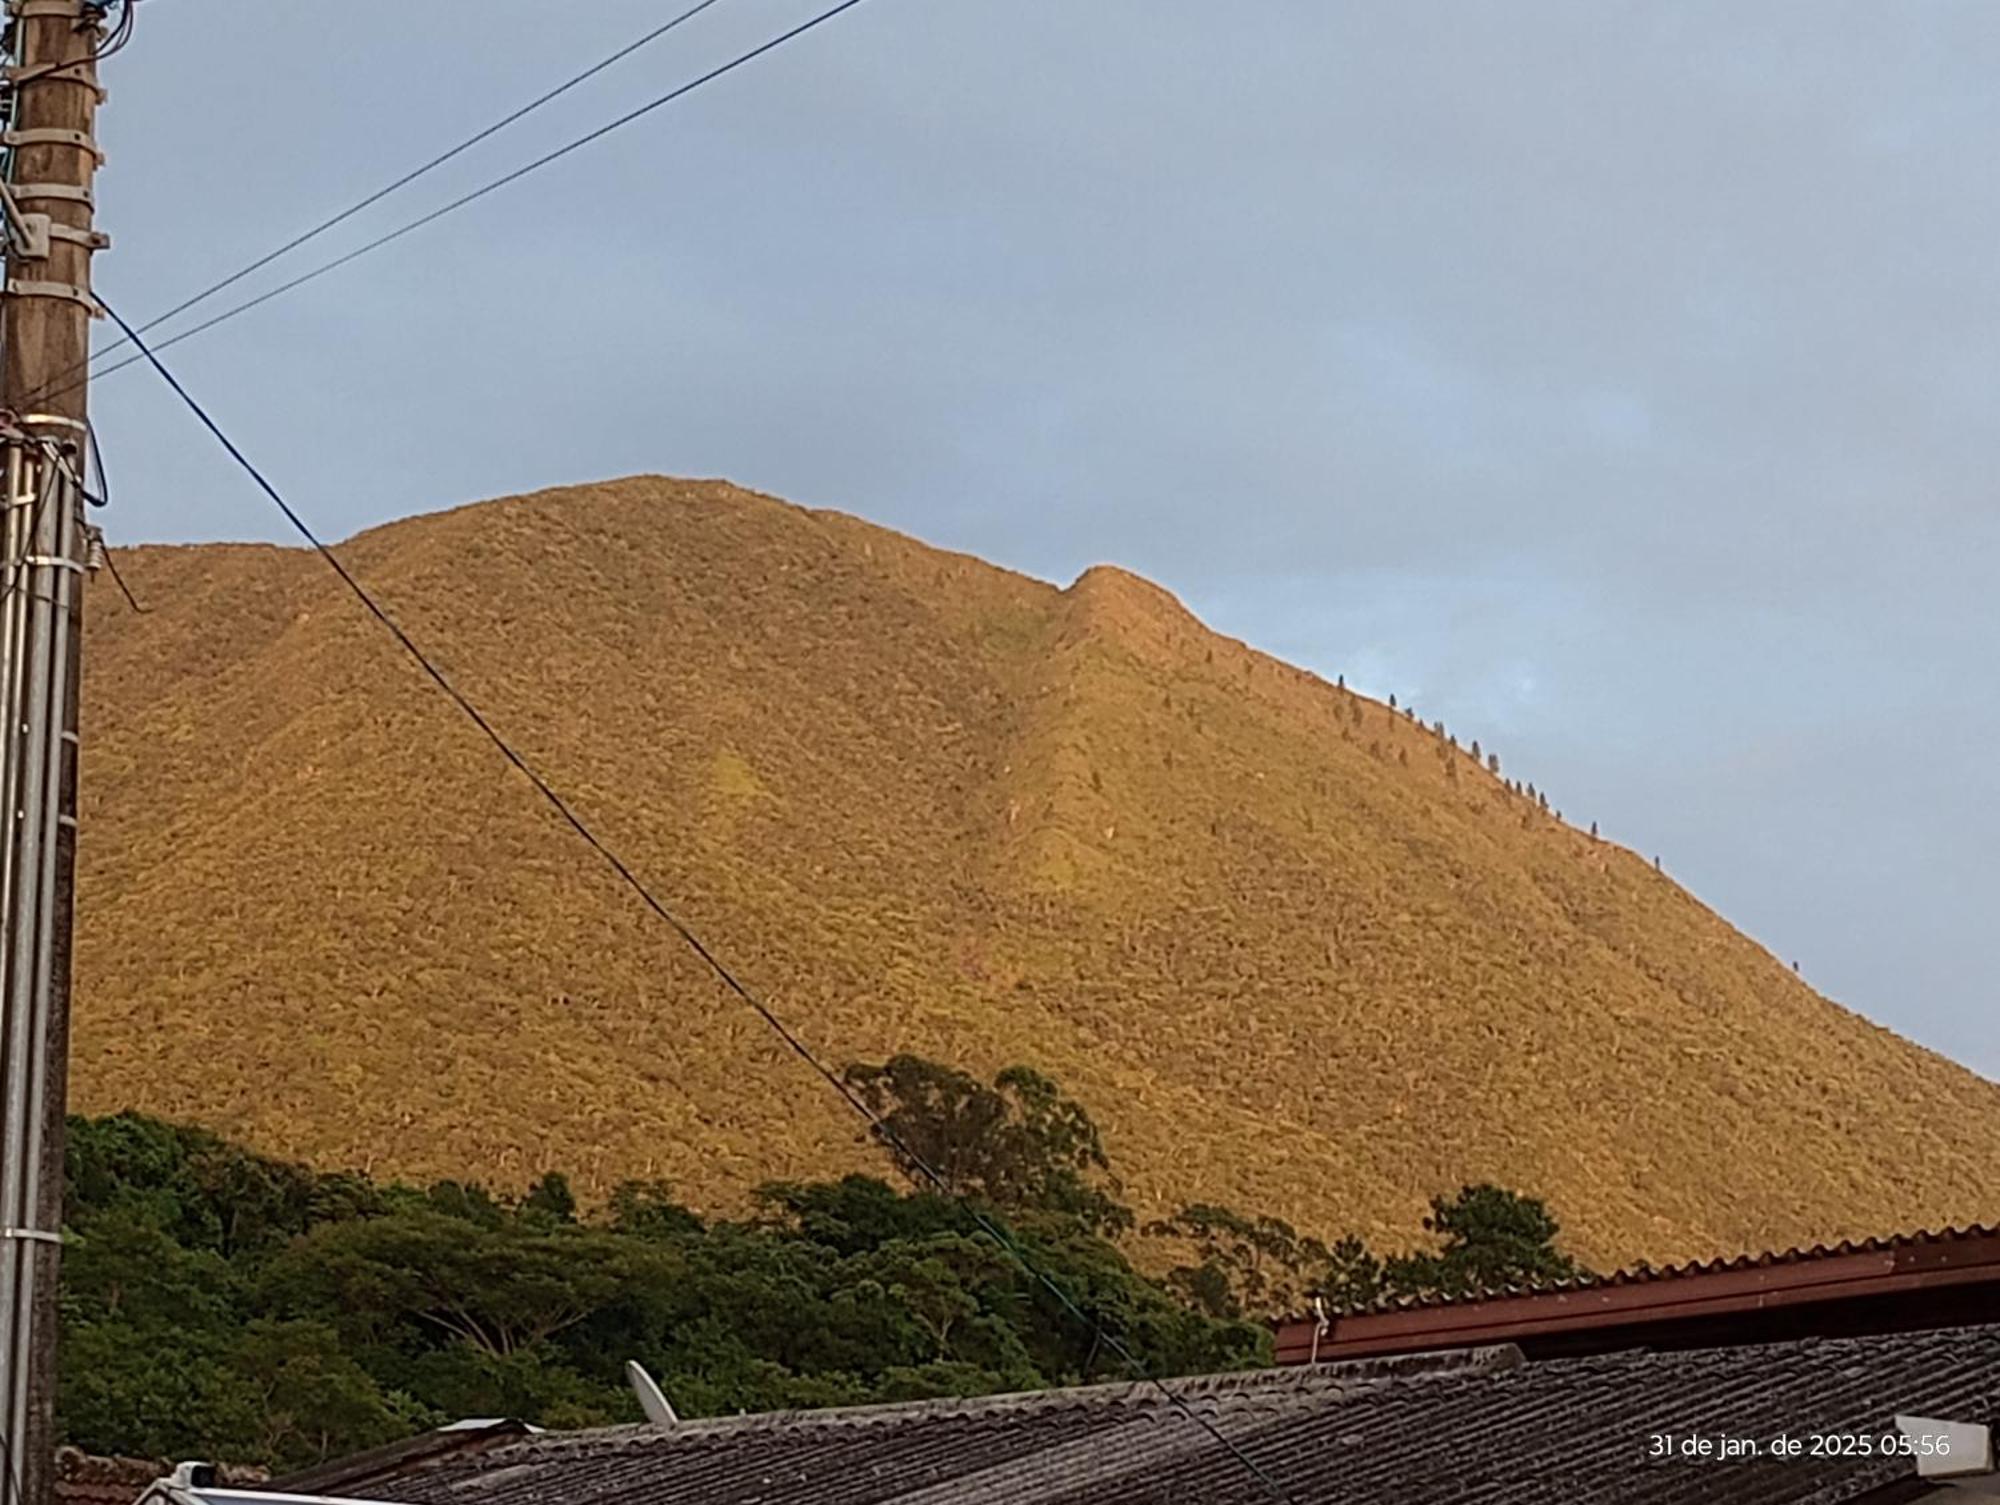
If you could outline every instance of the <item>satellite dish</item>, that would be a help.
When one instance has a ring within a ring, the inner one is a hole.
[[[649,1423],[657,1426],[669,1428],[678,1426],[678,1415],[657,1384],[643,1366],[635,1361],[626,1361],[625,1374]]]

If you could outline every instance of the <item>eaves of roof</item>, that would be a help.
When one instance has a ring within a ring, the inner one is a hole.
[[[382,1478],[400,1475],[409,1470],[487,1450],[534,1434],[536,1429],[521,1421],[502,1418],[445,1427],[356,1454],[329,1461],[271,1481],[267,1487],[274,1494],[337,1496]]]
[[[1463,1297],[1390,1300],[1343,1313],[1289,1318],[1277,1324],[1276,1357],[1281,1364],[1534,1339],[1623,1327],[1645,1330],[1741,1314],[1818,1307],[1873,1298],[1904,1298],[1955,1288],[1989,1287],[2000,1298],[2000,1227],[1971,1225],[1662,1267],[1636,1265],[1614,1273]]]
[[[1927,1488],[1912,1459],[1886,1446],[1899,1415],[1985,1422],[2000,1412],[2000,1325],[1681,1352],[1625,1352],[1533,1363],[1504,1348],[1164,1382],[1177,1404],[1151,1386],[1102,1386],[1081,1390],[542,1435],[380,1480],[356,1494],[400,1505],[1270,1505],[1260,1473],[1300,1505],[1827,1505],[1906,1505]],[[1870,1437],[1875,1447],[1778,1451],[1779,1436]],[[1662,1454],[1654,1437],[1754,1443],[1692,1460],[1681,1447]]]

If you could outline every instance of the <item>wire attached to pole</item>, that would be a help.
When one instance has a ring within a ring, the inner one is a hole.
[[[103,559],[106,567],[115,583],[131,609],[136,614],[148,614],[152,609],[141,604],[128,585],[117,564],[115,554],[107,545],[103,551]]]
[[[468,151],[661,38],[720,1],[700,1],[610,55],[334,215],[138,327],[141,335],[188,311],[345,222]],[[134,0],[126,0],[118,31],[99,56],[109,56],[129,41]],[[85,364],[93,363],[131,341],[124,337],[93,353]],[[74,367],[57,378],[64,381],[74,373]]]
[[[1125,1364],[1140,1382],[1156,1389],[1172,1408],[1219,1443],[1281,1505],[1298,1504],[1238,1443],[1150,1372],[1121,1340],[1088,1314],[1062,1286],[1035,1265],[1012,1236],[975,1205],[957,1195],[944,1175],[913,1149],[681,919],[660,900],[634,871],[527,761],[375,599],[121,316],[100,297],[99,302],[174,394],[280,512],[295,532],[326,562],[359,602],[394,638],[415,663],[537,791],[561,819],[586,844],[595,851],[652,914],[670,927],[730,992],[751,1008],[785,1045],[867,1122],[870,1132],[946,1197],[959,1203],[978,1226],[1028,1275]]]
[[[638,120],[829,21],[860,4],[863,0],[844,0],[631,111],[506,174],[422,216],[160,342],[153,349],[163,351],[229,321],[389,245],[536,172]],[[49,392],[35,393],[35,401],[48,402],[94,379],[102,379],[148,359],[144,354],[134,354]],[[130,331],[122,343],[136,343],[143,331]]]
[[[0,1426],[0,1465],[4,1465],[4,1471],[0,1473],[0,1505],[7,1505],[7,1496],[11,1493],[12,1505],[24,1505],[23,1492],[13,1450],[4,1426]]]

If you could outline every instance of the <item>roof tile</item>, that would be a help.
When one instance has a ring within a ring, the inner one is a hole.
[[[1170,1382],[1171,1388],[1298,1501],[1378,1505],[1851,1505],[1914,1476],[1906,1457],[1825,1453],[1726,1461],[1647,1456],[1653,1434],[1752,1438],[1886,1435],[1897,1412],[2000,1421],[2000,1325],[1933,1332],[1652,1354],[1637,1352],[1526,1363],[1509,1347]],[[693,1421],[674,1429],[628,1428],[539,1436],[369,1482],[359,1494],[417,1505],[1030,1505],[1265,1505],[1270,1496],[1248,1469],[1149,1385],[1116,1385],[990,1398]]]

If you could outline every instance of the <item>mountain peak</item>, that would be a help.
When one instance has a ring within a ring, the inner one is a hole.
[[[1019,1060],[1051,1073],[1093,1110],[1143,1215],[1206,1199],[1393,1246],[1416,1235],[1429,1196],[1488,1179],[1548,1198],[1590,1263],[1672,1259],[1994,1217],[2000,1089],[1826,1001],[1649,865],[1540,811],[1426,726],[1209,631],[1164,589],[1107,564],[1060,589],[835,512],[805,510],[722,482],[633,476],[388,524],[340,545],[342,555],[519,749],[695,928],[834,1064],[909,1050],[986,1074]],[[704,1207],[737,1208],[757,1182],[879,1166],[831,1099],[602,868],[306,554],[220,545],[123,554],[148,614],[93,611],[88,630],[73,1096],[82,1112],[132,1106],[201,1123],[320,1165],[518,1184],[559,1165],[599,1197],[620,1179],[667,1177]]]

